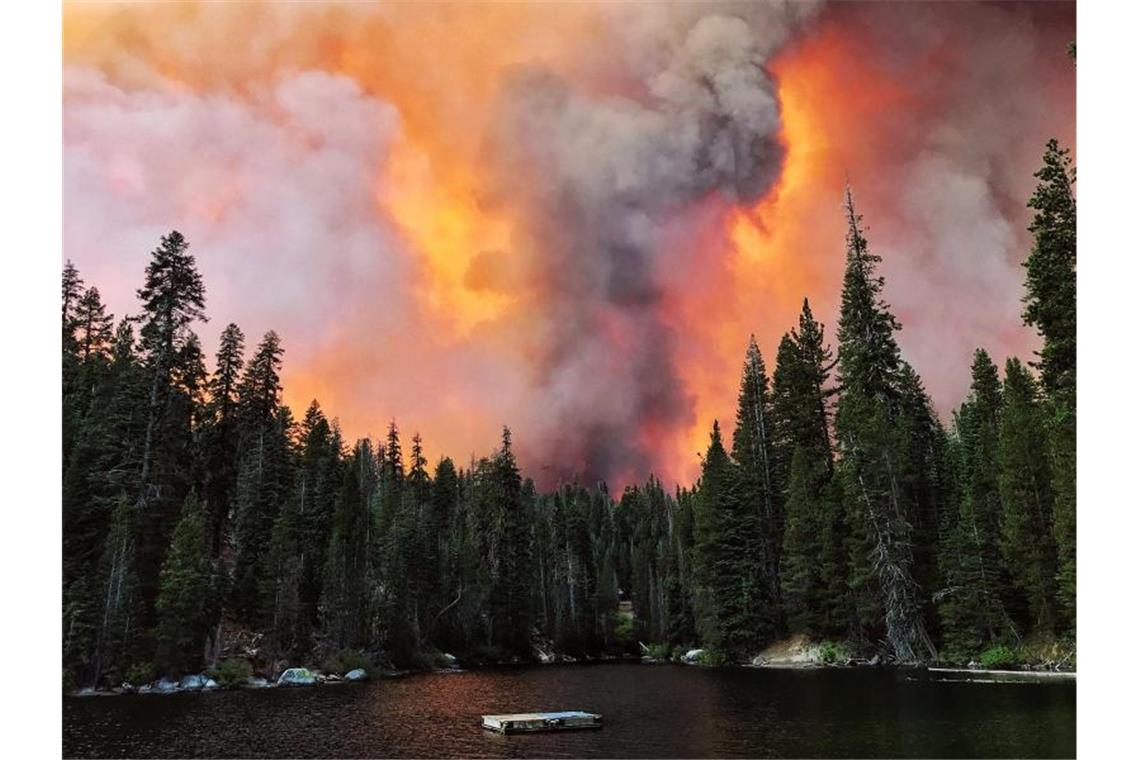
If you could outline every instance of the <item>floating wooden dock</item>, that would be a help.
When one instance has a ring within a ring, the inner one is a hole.
[[[580,711],[566,711],[562,712],[552,712],[494,715],[482,715],[482,724],[484,728],[504,734],[513,733],[594,729],[600,729],[602,725],[602,715]]]

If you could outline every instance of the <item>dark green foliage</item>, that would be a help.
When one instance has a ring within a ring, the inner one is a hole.
[[[211,608],[218,602],[215,592],[215,570],[207,541],[204,512],[196,495],[192,493],[186,500],[161,572],[161,585],[156,607],[158,617],[157,638],[157,665],[165,672],[175,675],[200,670],[212,616]]]
[[[320,608],[320,616],[325,638],[332,649],[363,646],[367,643],[370,623],[371,594],[368,587],[371,569],[369,536],[371,519],[368,502],[375,483],[375,461],[368,441],[361,441],[346,464],[343,483],[333,516]]]
[[[789,630],[817,634],[845,632],[848,624],[847,564],[844,549],[844,527],[840,500],[836,498],[836,483],[829,425],[830,400],[835,391],[827,386],[834,363],[830,348],[824,344],[823,326],[816,321],[805,298],[797,329],[785,335],[780,342],[774,379],[773,407],[777,460],[786,467],[783,548],[781,568],[784,608]]]
[[[942,525],[941,563],[944,588],[937,594],[942,622],[945,654],[951,658],[964,659],[1010,631],[1008,578],[999,548],[1001,533],[1002,505],[999,487],[1000,465],[998,455],[1002,405],[1001,388],[997,368],[984,350],[977,349],[972,368],[971,395],[955,417],[956,453],[961,485],[960,504]]]
[[[766,367],[753,337],[747,348],[742,373],[731,456],[737,466],[734,502],[739,507],[731,525],[726,526],[738,543],[733,563],[743,575],[736,625],[741,630],[749,630],[748,636],[739,636],[741,646],[749,647],[774,639],[783,629],[780,580],[780,560],[784,523],[782,463],[778,461],[774,438],[772,401]]]
[[[223,660],[212,674],[220,688],[227,689],[240,688],[248,682],[252,675],[252,667],[247,660],[239,658],[228,658]]]
[[[915,500],[915,490],[923,487],[928,474],[917,470],[907,458],[907,442],[925,422],[915,416],[926,407],[924,396],[912,373],[901,360],[894,333],[900,326],[880,296],[884,280],[875,271],[880,258],[870,252],[848,189],[847,200],[848,231],[847,254],[839,329],[839,365],[842,390],[837,407],[836,424],[850,540],[851,584],[859,617],[859,633],[872,641],[884,634],[895,657],[904,662],[932,658],[934,647],[926,631],[924,593],[915,578],[915,537],[922,534],[925,505]]]
[[[75,306],[74,317],[75,327],[74,338],[79,359],[81,364],[88,364],[94,356],[106,356],[109,351],[113,335],[113,315],[107,314],[103,305],[97,288],[91,287],[86,290]]]
[[[75,314],[76,306],[83,292],[83,281],[76,266],[68,259],[64,265],[62,273],[62,293],[61,297],[62,309],[61,321],[63,340],[63,348],[65,355],[76,353],[76,349],[74,332],[77,325]]]
[[[999,451],[1001,503],[1003,508],[1000,541],[1001,549],[1016,595],[1014,613],[1023,630],[1051,632],[1055,621],[1055,593],[1056,555],[1052,525],[1053,499],[1042,406],[1036,382],[1023,365],[1015,359],[1007,361]]]
[[[63,656],[66,683],[107,685],[211,667],[236,636],[260,636],[258,662],[319,663],[334,673],[369,666],[438,667],[452,651],[466,663],[522,661],[559,652],[581,657],[648,652],[658,657],[703,647],[705,665],[744,661],[782,634],[808,633],[829,662],[878,647],[902,662],[931,659],[938,641],[944,659],[1001,665],[1027,650],[1020,637],[1044,642],[1075,631],[1075,200],[1067,154],[1050,143],[1035,195],[1025,317],[1044,337],[1039,381],[1015,359],[1007,363],[1004,388],[988,355],[975,353],[971,394],[944,430],[917,373],[903,359],[894,335],[900,326],[881,296],[885,286],[849,194],[847,253],[835,360],[805,299],[797,326],[781,339],[770,379],[755,340],[746,349],[730,454],[715,423],[697,485],[667,491],[653,476],[612,498],[606,484],[565,483],[543,494],[521,473],[507,428],[496,451],[461,468],[445,457],[430,470],[418,434],[405,454],[394,420],[381,445],[362,439],[349,448],[315,399],[298,423],[281,399],[281,341],[269,331],[246,363],[241,329],[227,325],[208,378],[194,324],[204,320],[204,288],[185,240],[174,231],[153,252],[139,296],[142,311],[113,327],[96,288],[87,288],[70,262],[63,275]],[[252,663],[232,657],[210,671],[227,688],[246,683]]]
[[[490,623],[489,643],[511,652],[528,653],[532,616],[529,587],[531,568],[531,548],[530,525],[534,498],[532,484],[525,490],[511,446],[511,432],[504,427],[501,447],[493,460],[488,486],[490,490],[491,526],[488,559],[491,574]]]
[[[1008,668],[1020,664],[1020,659],[1016,651],[1005,645],[999,645],[983,651],[979,658],[979,663],[983,668],[992,669],[997,669]]]
[[[741,499],[741,478],[739,470],[724,448],[718,423],[714,421],[709,447],[704,459],[694,515],[696,604],[697,628],[702,641],[709,647],[734,656],[741,656],[758,646],[763,630],[756,624],[761,597],[756,584],[756,511]]]
[[[1039,365],[1045,398],[1046,422],[1054,499],[1054,535],[1058,556],[1057,592],[1060,617],[1064,629],[1075,632],[1076,556],[1076,391],[1077,387],[1076,236],[1076,201],[1074,190],[1076,176],[1068,150],[1061,149],[1055,139],[1046,145],[1042,168],[1034,176],[1040,181],[1028,205],[1036,211],[1029,229],[1034,237],[1034,246],[1024,265],[1026,270],[1024,322],[1037,328],[1043,339]]]
[[[235,522],[233,536],[235,551],[231,603],[238,616],[247,623],[260,624],[272,615],[272,601],[264,597],[268,552],[275,519],[286,499],[293,496],[294,479],[293,421],[289,409],[280,404],[281,389],[279,375],[282,350],[278,336],[270,330],[263,339],[245,370],[238,388],[238,466],[235,496]]]
[[[831,641],[825,641],[819,647],[818,652],[818,656],[821,661],[827,664],[832,664],[845,661],[851,657],[851,653],[844,644]]]
[[[299,614],[297,634],[300,641],[309,641],[319,622],[319,604],[337,497],[343,481],[343,444],[340,432],[335,423],[330,424],[314,399],[299,426],[294,497],[298,509],[296,533],[299,566],[298,589]]]
[[[298,498],[288,498],[280,509],[274,521],[269,547],[265,560],[265,571],[261,579],[263,604],[268,618],[264,626],[267,632],[269,650],[281,657],[294,658],[310,649],[309,624],[301,599],[304,562],[302,523]]]
[[[1041,381],[1046,393],[1052,395],[1061,392],[1076,393],[1076,200],[1073,190],[1076,178],[1068,150],[1061,149],[1055,139],[1047,143],[1043,167],[1033,175],[1040,181],[1028,204],[1036,212],[1028,229],[1034,236],[1034,247],[1024,264],[1026,270],[1024,322],[1037,328],[1045,340],[1040,356]]]
[[[238,326],[232,323],[223,330],[215,360],[215,370],[209,382],[210,400],[205,411],[205,422],[201,431],[208,530],[212,550],[216,553],[220,550],[236,490],[238,449],[238,389],[244,362],[244,335]]]
[[[730,653],[713,648],[706,648],[701,651],[696,660],[697,664],[707,667],[723,667],[728,666],[734,663],[734,658]]]
[[[797,448],[792,458],[786,503],[787,528],[784,534],[784,558],[782,570],[783,594],[789,630],[819,635],[829,628],[826,612],[826,598],[829,590],[824,575],[823,551],[830,511],[821,497],[818,484],[827,479],[819,461],[813,461],[805,449]]]
[[[324,673],[342,675],[360,668],[370,674],[375,666],[370,658],[358,650],[346,648],[325,659],[322,663],[321,668]]]
[[[148,661],[140,661],[127,668],[124,677],[124,681],[132,686],[139,687],[151,683],[155,678],[156,672],[155,663]]]

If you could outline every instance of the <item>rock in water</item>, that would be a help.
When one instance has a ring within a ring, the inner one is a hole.
[[[214,690],[220,687],[214,679],[210,678],[206,678],[205,682],[203,683],[202,690]]]
[[[353,670],[352,670],[345,674],[344,679],[348,681],[363,681],[367,679],[367,672],[363,669],[358,668]]]
[[[202,689],[205,685],[207,678],[203,675],[187,675],[182,678],[179,683],[180,690],[193,691]]]
[[[316,677],[312,672],[305,668],[289,668],[280,675],[277,681],[277,686],[290,686],[313,685],[317,683]]]
[[[444,653],[442,657],[446,662],[446,668],[456,669],[460,667],[458,660],[453,654],[448,653]]]
[[[681,657],[682,661],[688,664],[692,664],[696,663],[699,657],[704,653],[705,649],[690,649]]]

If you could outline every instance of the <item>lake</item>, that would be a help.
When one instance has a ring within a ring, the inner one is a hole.
[[[1038,683],[963,683],[923,672],[888,669],[712,669],[675,665],[641,665],[632,663],[483,669],[464,672],[421,674],[369,683],[248,691],[64,699],[62,752],[69,757],[830,757],[1073,757],[1076,751],[1076,686],[1073,680]],[[479,727],[480,714],[579,709],[603,714],[606,727],[599,731],[500,736]]]

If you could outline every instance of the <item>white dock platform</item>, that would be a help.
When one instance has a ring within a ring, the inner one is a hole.
[[[513,733],[570,730],[597,729],[602,727],[602,715],[580,711],[564,711],[516,714],[488,715],[482,716],[482,724],[484,728],[504,734]]]

